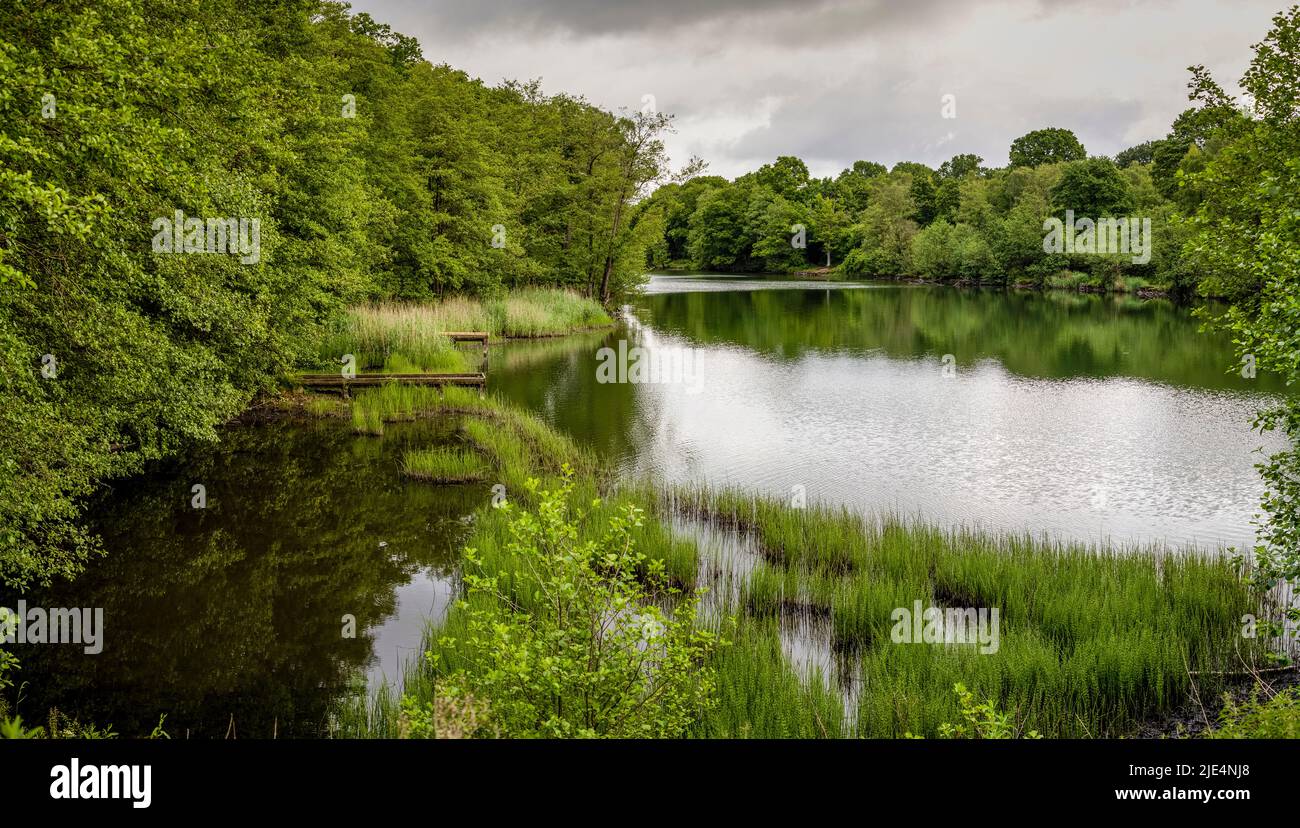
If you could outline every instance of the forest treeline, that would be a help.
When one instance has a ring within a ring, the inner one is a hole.
[[[1222,134],[1248,117],[1235,107],[1215,102],[1184,110],[1165,138],[1129,148],[1113,158],[1091,157],[1072,131],[1056,127],[1034,130],[1011,143],[1007,167],[990,168],[975,154],[958,154],[934,168],[915,162],[900,162],[891,167],[862,159],[832,178],[813,178],[802,159],[786,155],[732,181],[705,175],[659,188],[651,199],[663,203],[665,234],[650,250],[650,265],[664,267],[677,263],[706,270],[780,273],[822,265],[849,277],[909,277],[983,284],[1137,289],[1148,286],[1187,297],[1197,290],[1198,272],[1182,252],[1190,234],[1184,218],[1195,213],[1207,195],[1192,179],[1223,146]],[[1150,233],[1131,238],[1129,251],[1106,254],[1075,250],[1044,252],[1045,220],[1062,219],[1149,218]],[[1151,247],[1139,254],[1139,242]]]
[[[82,503],[106,480],[132,473],[194,439],[215,439],[216,428],[307,358],[321,330],[351,304],[380,299],[423,300],[458,293],[490,295],[521,285],[559,286],[609,301],[643,279],[644,246],[663,234],[655,213],[635,206],[647,186],[667,172],[660,136],[671,124],[662,114],[613,114],[568,95],[544,96],[536,82],[489,86],[422,57],[418,42],[340,4],[305,0],[248,3],[231,0],[13,0],[0,5],[0,580],[20,586],[74,573],[97,545],[76,520]]]

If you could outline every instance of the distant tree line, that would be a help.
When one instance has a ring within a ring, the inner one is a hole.
[[[1235,108],[1216,105],[1189,109],[1177,118],[1167,138],[1138,145],[1111,158],[1090,156],[1073,132],[1060,128],[1037,129],[1011,142],[1008,166],[990,169],[978,155],[960,154],[934,168],[906,161],[890,167],[860,160],[833,178],[813,178],[803,160],[786,155],[732,181],[710,175],[659,187],[650,200],[663,206],[664,238],[648,249],[652,268],[677,263],[717,271],[785,272],[823,265],[851,277],[912,278],[985,284],[1045,286],[1070,273],[1072,284],[1110,290],[1121,279],[1189,296],[1199,283],[1182,252],[1188,234],[1183,218],[1196,212],[1205,195],[1190,180],[1220,147],[1214,136],[1247,116]],[[1145,262],[1134,262],[1136,256],[1044,251],[1045,220],[1069,216],[1097,220],[1132,216],[1151,219],[1151,251]]]

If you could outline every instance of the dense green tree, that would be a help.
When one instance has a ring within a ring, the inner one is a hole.
[[[1154,152],[1160,141],[1146,141],[1119,152],[1114,159],[1115,164],[1122,169],[1134,164],[1150,164],[1154,159]]]
[[[1061,162],[1082,160],[1087,157],[1085,149],[1073,132],[1062,128],[1047,128],[1032,131],[1014,140],[1011,145],[1009,154],[1011,167],[1035,166]]]
[[[754,181],[757,185],[769,188],[775,195],[791,201],[799,201],[810,184],[810,175],[807,167],[801,159],[791,156],[780,156],[773,163],[764,165],[752,174]]]
[[[955,220],[961,204],[961,184],[959,179],[950,177],[942,180],[935,194],[935,217],[951,221]]]
[[[690,259],[701,267],[720,270],[738,269],[749,257],[751,244],[745,231],[746,210],[748,203],[746,189],[735,185],[710,189],[699,197],[696,209],[689,218],[688,249]]]
[[[1226,135],[1235,126],[1240,126],[1244,118],[1226,97],[1202,107],[1185,109],[1175,120],[1167,137],[1156,143],[1152,152],[1152,176],[1155,187],[1167,199],[1175,199],[1180,185],[1180,173],[1183,169],[1184,160],[1190,155],[1196,155],[1208,150],[1213,135],[1220,134]]]
[[[1128,186],[1128,181],[1111,160],[1102,156],[1067,164],[1062,172],[1060,179],[1051,190],[1052,202],[1058,214],[1062,214],[1067,210],[1072,210],[1076,216],[1087,217],[1094,219],[1125,214],[1132,209],[1133,199]]]
[[[915,208],[913,218],[919,226],[926,226],[935,218],[939,211],[938,193],[931,175],[927,173],[919,173],[912,176],[910,187],[910,195]]]
[[[724,178],[716,176],[697,176],[681,184],[673,183],[666,184],[655,191],[650,200],[666,203],[665,212],[665,235],[669,260],[680,260],[688,258],[688,240],[690,219],[697,207],[700,196],[708,190],[724,186],[728,183]]]
[[[911,174],[891,174],[873,180],[870,195],[870,204],[850,233],[856,245],[845,259],[843,266],[848,274],[875,276],[901,276],[910,271],[911,242],[918,229],[913,217],[917,210],[911,196]]]
[[[1300,380],[1300,215],[1294,199],[1300,185],[1300,6],[1275,16],[1268,36],[1255,47],[1254,57],[1240,83],[1253,100],[1254,117],[1222,117],[1235,103],[1201,67],[1193,67],[1192,93],[1219,128],[1205,137],[1220,140],[1223,145],[1191,179],[1204,194],[1191,220],[1194,236],[1184,248],[1194,268],[1204,274],[1204,290],[1230,299],[1230,306],[1215,320],[1233,335],[1244,364],[1284,377],[1289,385]],[[1260,526],[1260,545],[1256,550],[1261,578],[1267,586],[1279,578],[1300,578],[1300,453],[1293,449],[1271,457],[1260,466],[1269,489],[1262,503],[1267,520]],[[1300,407],[1292,395],[1276,408],[1262,414],[1259,424],[1264,428],[1284,430],[1293,445],[1300,445]]]
[[[939,219],[930,225],[920,230],[913,239],[912,252],[912,264],[918,274],[932,280],[943,280],[953,277],[958,271],[958,263],[957,250],[953,243],[953,226],[945,219]]]
[[[942,163],[937,172],[937,178],[942,179],[960,179],[972,174],[979,174],[982,170],[983,158],[976,154],[957,154],[951,159]]]
[[[850,167],[839,174],[835,180],[835,191],[845,210],[853,217],[867,207],[869,182],[874,178],[886,174],[887,170],[884,165],[873,162],[858,160]]]
[[[785,272],[805,265],[808,232],[806,209],[801,205],[790,201],[779,195],[774,196],[764,187],[754,189],[750,202],[749,233],[754,240],[752,255],[758,268],[770,272]]]
[[[832,266],[834,254],[842,256],[847,251],[850,220],[848,213],[840,207],[834,199],[819,195],[812,206],[809,220],[811,225],[809,231],[810,239],[819,245],[824,256],[824,265],[828,267]]]

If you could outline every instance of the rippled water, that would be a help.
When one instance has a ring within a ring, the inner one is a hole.
[[[657,277],[644,298],[628,309],[630,324],[612,335],[538,346],[511,345],[491,385],[616,458],[625,474],[733,485],[785,497],[802,487],[808,498],[940,522],[1093,541],[1212,546],[1249,544],[1254,536],[1251,522],[1262,488],[1253,463],[1285,443],[1251,429],[1252,414],[1281,390],[1275,380],[1231,374],[1232,349],[1223,339],[1202,333],[1189,312],[1164,302],[1067,295],[1009,294],[924,286],[826,285],[745,278]],[[678,382],[646,384],[597,382],[597,350],[623,338],[657,351],[684,350],[694,368]]]

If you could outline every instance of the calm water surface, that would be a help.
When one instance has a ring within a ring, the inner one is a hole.
[[[1260,486],[1253,469],[1258,449],[1279,447],[1250,429],[1251,414],[1281,388],[1270,378],[1246,380],[1230,372],[1230,344],[1200,332],[1188,312],[1163,302],[967,291],[920,286],[826,285],[747,277],[657,276],[615,332],[501,346],[493,350],[490,386],[597,449],[628,475],[729,484],[782,496],[803,485],[809,498],[874,512],[893,511],[951,525],[961,523],[1075,539],[1213,546],[1247,543]],[[439,487],[403,481],[397,470],[403,449],[448,440],[453,425],[427,422],[391,425],[383,438],[353,436],[346,421],[231,427],[218,446],[201,448],[143,478],[117,483],[93,509],[107,552],[75,584],[24,595],[32,605],[104,607],[104,653],[89,657],[73,646],[20,646],[27,689],[19,711],[29,723],[42,722],[51,705],[129,736],[147,734],[163,712],[172,737],[316,735],[325,729],[331,702],[341,694],[399,678],[402,663],[417,654],[425,622],[444,613],[453,593],[458,551],[488,493],[487,485]],[[698,381],[675,384],[598,383],[597,351],[622,339],[657,350],[685,349]],[[189,508],[193,483],[207,486],[208,509]],[[357,637],[343,635],[344,615],[357,617]]]
[[[1251,430],[1252,414],[1282,389],[1270,378],[1245,379],[1231,371],[1231,343],[1204,333],[1188,311],[1163,302],[1076,295],[962,291],[932,286],[830,286],[737,277],[655,277],[646,295],[627,310],[634,323],[609,336],[512,346],[491,376],[492,387],[615,458],[625,474],[741,486],[785,497],[802,485],[808,498],[935,521],[1083,540],[1215,547],[1248,544],[1261,487],[1253,463],[1284,443]],[[624,338],[658,349],[682,349],[694,359],[692,382],[649,384],[601,384],[595,372],[597,350]]]

